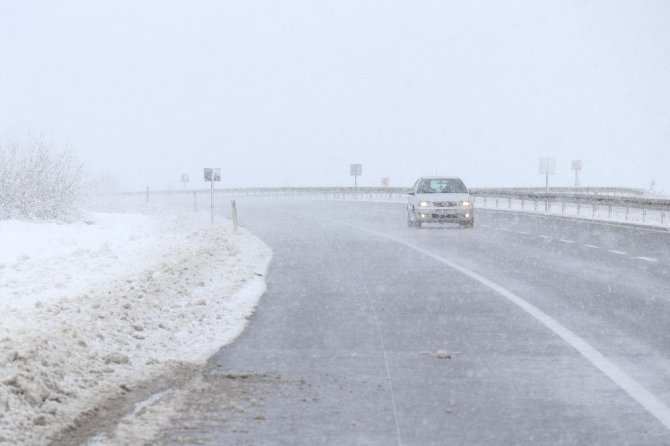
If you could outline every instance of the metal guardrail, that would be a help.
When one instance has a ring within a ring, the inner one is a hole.
[[[665,210],[670,210],[670,200],[637,196],[607,195],[592,193],[559,192],[554,189],[550,189],[548,193],[530,190],[498,189],[474,189],[470,192],[477,197],[498,198],[512,199],[545,202],[562,202],[600,206],[616,206],[642,209]]]
[[[667,226],[669,222],[666,213],[670,212],[670,199],[644,197],[641,189],[610,187],[586,187],[584,188],[550,188],[547,194],[544,188],[474,188],[469,190],[475,199],[476,207],[533,212],[600,219]],[[218,195],[222,194],[284,198],[299,198],[341,200],[404,202],[411,188],[399,187],[291,187],[278,188],[265,187],[261,188],[229,188],[215,189],[214,194]],[[196,190],[149,191],[124,195],[146,194],[146,201],[149,202],[149,195],[192,195],[197,204],[197,196],[204,193],[211,194],[209,189]]]
[[[511,199],[544,202],[560,202],[597,205],[606,205],[664,210],[670,210],[670,199],[643,197],[643,190],[630,188],[606,187],[586,187],[582,188],[550,188],[547,194],[543,188],[470,188],[470,194],[478,198]],[[313,195],[335,198],[350,197],[354,198],[379,197],[399,198],[409,192],[412,188],[400,187],[287,187],[280,188],[261,187],[257,188],[223,188],[213,190],[217,194],[226,194],[275,196],[279,197]],[[150,191],[151,195],[210,193],[210,189],[194,190]],[[149,193],[149,192],[126,193],[132,195]]]
[[[651,198],[642,196],[644,192],[640,189],[611,187],[586,187],[582,188],[550,188],[547,194],[543,188],[472,188],[469,193],[476,197],[501,198],[523,200],[580,203],[602,205],[628,206],[632,207],[670,210],[670,199]],[[228,194],[278,196],[319,195],[334,197],[356,197],[375,196],[380,197],[387,196],[392,197],[406,194],[412,189],[407,187],[285,187],[280,188],[264,187],[257,188],[223,188],[213,190],[217,194]],[[194,190],[150,191],[151,195],[209,193],[210,189]],[[127,193],[131,195],[150,193],[148,191]]]
[[[551,193],[569,194],[576,195],[595,195],[618,196],[641,196],[645,193],[643,189],[619,187],[553,187],[549,189]],[[545,187],[528,187],[524,188],[481,188],[471,189],[479,195],[487,194],[504,193],[517,193],[521,194],[528,193],[545,193]]]

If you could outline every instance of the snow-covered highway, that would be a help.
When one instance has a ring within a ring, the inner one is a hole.
[[[670,444],[669,412],[670,335],[666,329],[670,313],[670,233],[540,217],[480,211],[474,229],[443,228],[407,229],[401,204],[246,199],[238,202],[241,223],[267,243],[275,252],[268,277],[268,289],[244,334],[211,358],[202,373],[153,408],[153,427],[161,426],[160,415],[168,405],[171,420],[157,435],[156,442],[170,444],[431,444]],[[152,410],[147,410],[143,423],[151,423]],[[128,421],[123,429],[133,431],[133,423]]]

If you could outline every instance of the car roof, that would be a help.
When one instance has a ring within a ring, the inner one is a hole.
[[[421,180],[427,179],[444,180],[461,180],[461,178],[453,176],[424,176],[419,178]]]

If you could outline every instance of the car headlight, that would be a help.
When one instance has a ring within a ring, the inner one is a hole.
[[[461,204],[463,207],[469,207],[471,206],[471,202],[469,201],[462,201]]]
[[[429,207],[431,204],[431,202],[427,201],[421,201],[419,204],[420,207]]]

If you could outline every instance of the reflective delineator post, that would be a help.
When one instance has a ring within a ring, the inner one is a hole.
[[[238,215],[236,206],[236,202],[237,201],[233,200],[231,201],[232,217],[234,232],[237,233],[238,231]]]

